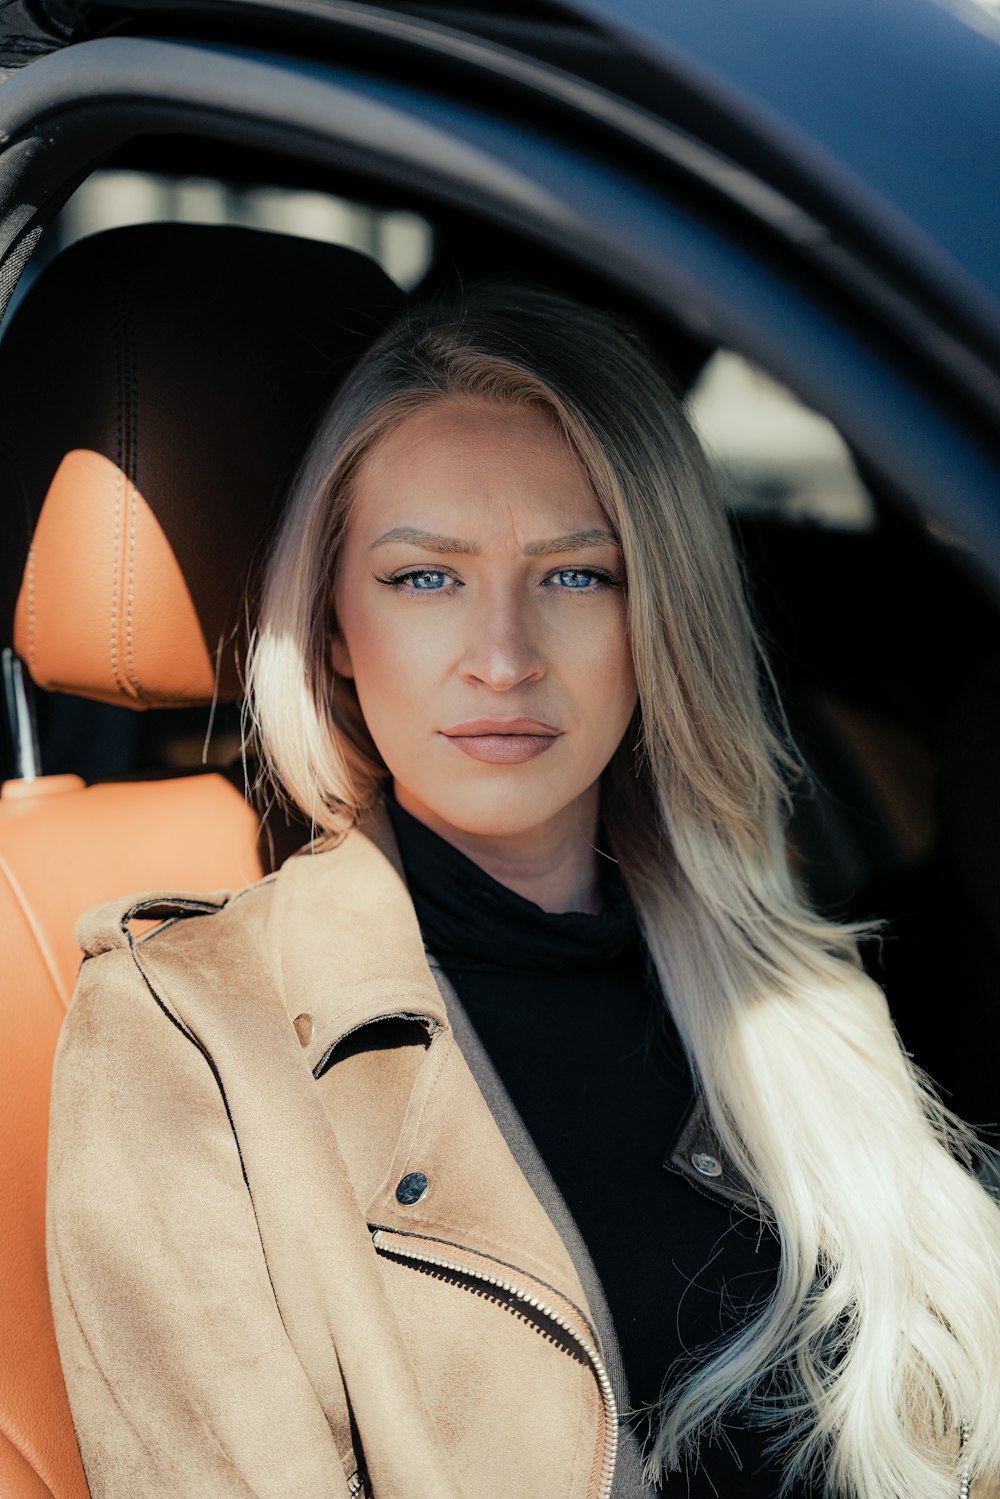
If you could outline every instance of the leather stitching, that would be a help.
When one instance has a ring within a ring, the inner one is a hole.
[[[6,883],[28,930],[53,986],[62,1013],[64,1013],[70,997],[63,982],[56,959],[45,932],[12,868],[5,858],[0,855],[0,875]]]
[[[118,653],[118,579],[122,517],[121,513],[124,485],[122,468],[124,454],[122,396],[123,385],[122,326],[122,310],[120,300],[116,299],[114,308],[115,346],[116,473],[114,491],[114,515],[113,552],[111,574],[110,632],[111,668],[114,681],[120,691],[125,692],[125,685],[120,675]]]
[[[28,600],[28,660],[31,673],[35,675],[37,666],[36,623],[36,549],[33,539],[29,547],[27,566]]]
[[[5,443],[0,443],[0,461],[8,466],[17,494],[29,541],[23,578],[27,586],[28,620],[28,644],[27,659],[31,673],[35,675],[37,663],[37,615],[36,604],[37,550],[35,544],[35,533],[39,518],[28,495],[28,489],[18,459]]]
[[[127,463],[126,476],[130,509],[129,518],[126,611],[126,670],[129,683],[138,699],[145,698],[135,669],[134,648],[134,612],[138,516],[139,509],[136,483],[138,468],[138,411],[137,366],[135,346],[135,324],[130,289],[125,296],[125,323],[123,343],[125,360],[127,444],[126,459]]]
[[[134,668],[134,611],[138,513],[138,493],[135,483],[137,468],[137,394],[134,320],[130,290],[126,287],[120,290],[115,305],[116,359],[116,451],[115,518],[112,573],[111,641],[112,667],[115,683],[124,696],[143,700],[144,696]],[[124,612],[124,662],[121,653],[122,616]]]

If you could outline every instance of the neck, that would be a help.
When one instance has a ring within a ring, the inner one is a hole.
[[[596,786],[565,811],[542,826],[511,834],[482,834],[455,827],[396,783],[394,792],[400,806],[463,853],[492,878],[549,913],[575,911],[596,914],[602,909],[598,871],[598,854],[595,848],[598,816],[598,795]]]

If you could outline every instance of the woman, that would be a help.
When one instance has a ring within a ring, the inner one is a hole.
[[[641,340],[611,317],[531,287],[485,287],[412,314],[380,339],[339,392],[308,454],[271,558],[249,670],[249,703],[265,766],[318,836],[277,874],[231,899],[164,896],[103,909],[82,924],[86,961],[57,1059],[50,1166],[50,1272],[60,1351],[93,1494],[455,1496],[641,1494],[658,1487],[730,1497],[822,1492],[865,1499],[951,1499],[1000,1464],[1000,1223],[967,1165],[974,1142],[915,1073],[900,1049],[880,993],[858,967],[854,933],[815,916],[788,871],[782,775],[793,768],[761,705],[761,670],[729,539],[698,445]],[[133,917],[164,919],[137,938]]]

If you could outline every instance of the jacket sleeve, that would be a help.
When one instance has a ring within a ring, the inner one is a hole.
[[[285,1333],[271,1287],[236,1141],[211,1063],[154,999],[127,947],[86,960],[58,1047],[53,1086],[47,1215],[49,1279],[59,1348],[86,1475],[93,1499],[245,1499],[332,1499],[353,1492],[349,1441],[336,1437]]]

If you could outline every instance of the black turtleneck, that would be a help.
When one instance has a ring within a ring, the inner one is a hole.
[[[616,1329],[633,1409],[650,1404],[676,1363],[732,1327],[754,1298],[764,1299],[774,1287],[779,1248],[771,1234],[722,1201],[699,1194],[687,1180],[663,1167],[694,1098],[690,1070],[649,965],[628,896],[613,861],[601,861],[602,914],[551,914],[505,887],[403,809],[389,795],[388,806],[426,948],[444,969],[579,1227],[601,1279]],[[727,1426],[724,1445],[703,1446],[699,1469],[668,1484],[692,1499],[771,1499],[778,1489],[777,1471],[763,1460],[761,1436]]]

